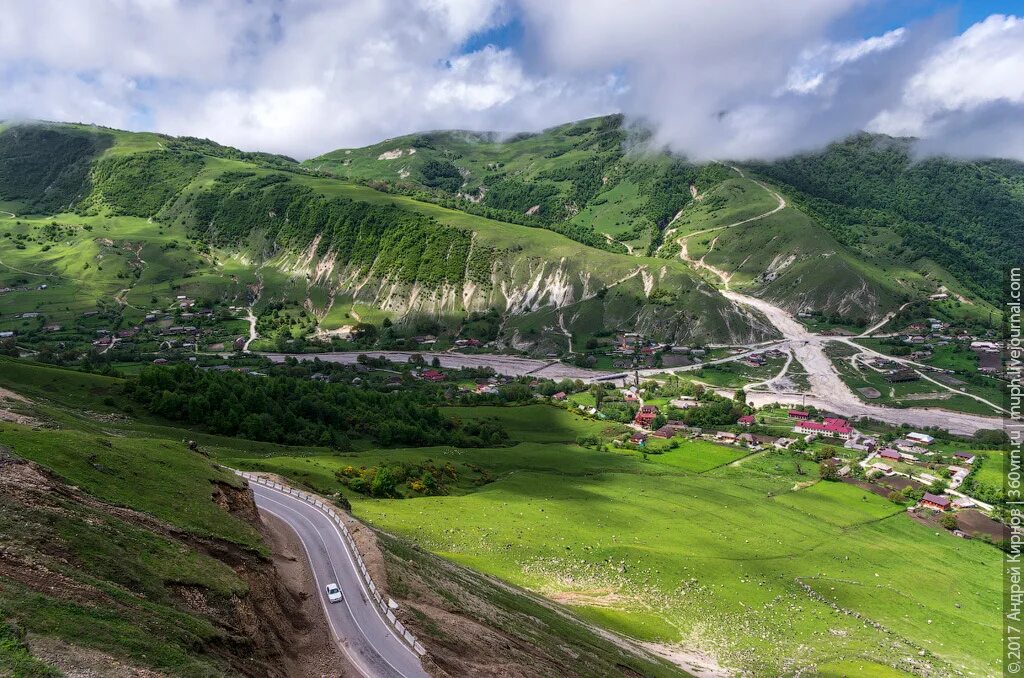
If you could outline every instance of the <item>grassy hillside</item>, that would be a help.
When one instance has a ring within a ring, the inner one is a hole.
[[[1019,197],[1020,169],[1015,163],[911,162],[906,145],[893,149],[872,137],[858,137],[823,154],[752,166],[791,198],[790,207],[765,231],[719,233],[720,250],[708,261],[736,274],[735,281],[792,309],[806,308],[848,321],[877,318],[906,298],[921,298],[942,289],[991,302],[996,268],[981,254],[994,248],[1010,254],[1016,245],[1006,239],[1012,231],[1000,215],[1011,212]],[[629,254],[659,254],[669,259],[678,253],[677,235],[724,226],[765,213],[775,205],[769,193],[725,164],[694,165],[649,146],[645,129],[625,125],[621,117],[613,116],[556,127],[540,133],[503,138],[493,133],[437,132],[400,137],[361,149],[340,149],[305,162],[309,168],[473,213],[557,230],[592,247],[625,248]],[[779,264],[794,254],[785,279],[777,282]],[[823,271],[811,265],[819,256],[835,257]],[[828,292],[820,284],[830,271],[834,275]],[[945,181],[957,184],[951,190],[939,195]],[[781,223],[788,234],[776,238]]]
[[[55,665],[86,673],[100,665],[120,676],[136,668],[177,676],[247,675],[254,676],[309,675],[310,626],[297,592],[281,585],[244,482],[217,462],[248,453],[274,458],[330,453],[326,448],[286,446],[217,436],[172,426],[160,419],[125,416],[140,405],[124,393],[122,379],[0,358],[0,578],[0,675],[58,676]],[[431,650],[431,661],[457,675],[488,665],[530,673],[539,665],[558,667],[585,656],[575,675],[682,675],[679,671],[644,653],[610,642],[563,609],[496,581],[435,558],[392,536],[381,540],[387,570],[381,580],[411,619],[405,619]],[[199,441],[199,450],[189,449],[188,439]]]
[[[1024,226],[1024,198],[1020,189],[1024,182],[1024,164],[1006,161],[963,161],[945,158],[916,158],[913,140],[861,135],[830,146],[823,151],[754,167],[759,173],[782,184],[805,211],[833,233],[836,238],[858,250],[879,249],[879,240],[887,240],[881,248],[893,260],[912,261],[927,257],[944,267],[972,292],[994,303],[1001,297],[1004,271],[1024,258],[1024,249],[1018,236]]]
[[[708,186],[719,175],[719,168],[699,168],[677,158],[650,152],[646,145],[647,130],[625,125],[622,116],[615,115],[567,124],[537,133],[502,137],[496,134],[449,131],[404,136],[359,149],[341,149],[304,162],[307,167],[398,192],[407,193],[493,218],[550,228],[591,246],[626,251],[616,240],[645,250],[677,211],[691,200],[690,185]]]
[[[621,434],[614,426],[545,405],[507,408],[452,408],[459,417],[499,420],[518,444],[510,448],[365,450],[338,457],[329,455],[267,456],[235,452],[230,463],[256,470],[276,471],[325,493],[340,491],[351,500],[356,515],[445,558],[523,586],[569,606],[586,619],[629,636],[686,651],[700,648],[726,667],[756,675],[807,673],[850,676],[962,674],[980,677],[998,671],[999,550],[979,541],[965,541],[913,521],[902,506],[850,484],[817,481],[818,466],[799,453],[772,451],[756,453],[702,441],[682,441],[641,452],[607,444],[581,448],[574,441],[594,436],[604,443]],[[415,465],[451,464],[460,481],[442,496],[378,500],[350,490],[345,468],[376,468],[384,464]],[[491,482],[473,482],[482,472]]]
[[[587,246],[550,230],[503,222],[403,196],[308,173],[285,158],[239,152],[204,141],[45,126],[46,135],[107,139],[112,144],[80,180],[73,212],[27,216],[0,215],[9,228],[0,244],[0,285],[8,288],[0,297],[0,325],[25,337],[30,344],[134,326],[149,314],[178,317],[177,296],[184,296],[215,312],[217,322],[209,323],[207,346],[229,344],[246,329],[237,309],[255,303],[257,313],[272,312],[282,304],[296,309],[292,325],[260,320],[265,348],[310,332],[354,325],[364,316],[374,323],[405,321],[407,335],[426,319],[435,332],[456,335],[467,313],[495,309],[510,316],[570,305],[601,306],[605,291],[635,280],[618,293],[628,294],[630,313],[621,314],[624,330],[638,329],[668,341],[728,341],[765,335],[679,262],[643,260]],[[130,343],[153,350],[162,342],[150,332]],[[502,341],[530,347],[529,338],[511,331]],[[13,186],[0,182],[0,198],[17,197]],[[82,316],[96,311],[100,317],[86,321]],[[651,297],[660,288],[672,292]]]
[[[16,331],[23,347],[59,341],[85,348],[98,331],[134,327],[152,313],[171,322],[119,347],[151,351],[166,343],[159,333],[173,326],[200,326],[198,348],[227,346],[247,335],[246,306],[260,318],[254,348],[405,347],[408,337],[432,333],[449,343],[462,334],[470,316],[495,310],[501,315],[497,347],[561,353],[599,332],[636,331],[673,343],[734,342],[767,337],[771,332],[721,298],[706,270],[699,276],[680,260],[678,238],[688,236],[688,253],[732,274],[735,286],[795,310],[811,310],[848,326],[863,325],[907,302],[945,290],[957,302],[927,312],[990,323],[994,267],[1016,251],[1004,227],[1022,190],[1017,164],[909,163],[905,147],[858,138],[821,154],[753,167],[769,186],[724,164],[695,165],[650,146],[647,132],[611,115],[514,137],[465,132],[435,132],[396,138],[367,148],[337,150],[301,164],[282,156],[238,151],[209,141],[77,126],[11,126],[0,132],[0,210],[6,229],[0,247],[0,331]],[[213,312],[213,320],[179,322],[179,295]],[[364,321],[374,326],[365,347],[329,335]],[[935,197],[940,176],[955,182],[961,198]],[[730,227],[772,210],[778,190],[790,204],[772,217]],[[874,175],[904,177],[885,184]]]

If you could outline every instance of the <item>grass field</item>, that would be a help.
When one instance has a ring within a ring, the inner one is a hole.
[[[724,181],[712,188],[702,200],[691,203],[673,224],[679,235],[725,226],[766,213],[775,207],[777,202],[772,196],[749,179],[736,177]]]
[[[223,675],[227,670],[223,656],[211,648],[222,647],[230,635],[216,625],[214,611],[229,607],[247,594],[247,584],[233,567],[211,555],[221,548],[235,549],[240,559],[260,560],[268,553],[254,527],[232,516],[210,499],[216,486],[241,488],[239,479],[181,442],[188,432],[131,421],[113,413],[105,398],[119,399],[116,379],[0,359],[0,387],[31,399],[16,406],[41,421],[38,426],[0,423],[0,450],[34,462],[60,478],[59,491],[31,500],[38,488],[22,487],[15,493],[0,492],[0,525],[6,561],[14,566],[0,574],[0,605],[6,622],[14,622],[34,635],[56,637],[75,646],[97,649],[168,675],[195,676]],[[16,676],[52,675],[6,665],[8,647],[0,636],[0,674]],[[181,605],[180,594],[186,589],[203,598],[210,616]],[[123,510],[110,510],[78,499],[78,492]],[[4,465],[4,473],[19,473],[19,467]],[[57,584],[41,589],[34,579]]]
[[[606,425],[551,407],[449,409],[459,417],[488,417],[501,419],[519,445],[489,450],[420,449],[366,451],[348,455],[252,456],[229,451],[231,463],[280,472],[327,492],[341,489],[333,471],[345,464],[373,465],[385,460],[440,460],[486,468],[494,480],[481,486],[461,485],[450,495],[401,500],[372,499],[346,492],[357,515],[443,556],[554,597],[592,621],[645,640],[696,645],[712,652],[722,663],[763,676],[783,672],[787,666],[823,664],[835,675],[902,675],[888,666],[911,668],[904,660],[924,649],[926,659],[940,674],[960,670],[967,675],[987,675],[998,669],[998,551],[985,544],[939,535],[909,520],[898,505],[849,485],[815,482],[817,465],[785,452],[763,452],[744,458],[745,450],[687,441],[644,460],[639,452],[583,450],[570,443],[578,434],[600,433]],[[881,631],[852,616],[856,612],[885,627]]]

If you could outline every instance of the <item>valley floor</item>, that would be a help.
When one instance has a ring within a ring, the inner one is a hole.
[[[699,650],[712,660],[704,664],[712,672],[787,675],[806,672],[852,676],[952,675],[985,676],[998,670],[999,550],[978,540],[965,541],[913,521],[902,506],[852,484],[817,481],[817,467],[802,454],[779,451],[756,452],[691,440],[647,455],[623,448],[583,449],[572,443],[578,436],[598,434],[610,425],[547,406],[452,408],[452,415],[500,420],[519,443],[513,447],[486,449],[431,448],[353,452],[349,454],[253,455],[234,453],[225,461],[254,470],[274,471],[326,494],[344,491],[358,517],[444,557],[540,593],[569,606],[587,620],[693,660]],[[401,499],[375,499],[348,490],[339,480],[343,468],[416,463],[450,464],[458,479],[447,495]],[[492,480],[476,487],[469,479],[482,467]]]

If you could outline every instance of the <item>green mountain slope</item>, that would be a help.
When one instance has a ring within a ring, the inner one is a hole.
[[[292,546],[283,554],[275,532],[262,523],[243,481],[217,461],[253,451],[272,459],[329,448],[266,443],[211,434],[211,428],[189,430],[162,419],[125,414],[155,409],[138,398],[141,388],[125,389],[126,380],[0,357],[0,659],[0,676],[98,675],[237,676],[287,676],[338,673],[343,656],[327,638],[318,602],[286,572],[295,567]],[[620,647],[557,605],[427,554],[403,539],[382,536],[379,549],[372,541],[361,544],[386,594],[401,602],[403,619],[429,647],[428,665],[459,675],[488,665],[528,673],[537,664],[553,667],[583,661],[573,675],[685,675],[680,671],[633,646]],[[401,405],[419,414],[415,421],[439,432],[438,411],[425,401]],[[359,393],[393,402],[393,395],[377,388]],[[183,408],[165,401],[177,420]],[[304,378],[302,385],[323,390],[324,386]],[[359,529],[359,539],[370,540],[371,531]]]
[[[943,160],[912,163],[910,142],[891,142],[864,135],[821,153],[773,163],[752,163],[748,167],[790,199],[787,208],[771,218],[693,240],[698,250],[716,241],[706,262],[734,274],[733,283],[796,311],[809,309],[856,325],[880,317],[902,303],[946,290],[978,303],[978,307],[990,311],[996,271],[1020,247],[1008,240],[1019,211],[1021,172],[1017,163],[993,162],[976,164]],[[360,149],[341,149],[304,162],[312,169],[473,212],[559,230],[586,244],[602,238],[610,248],[622,244],[632,254],[655,254],[671,260],[679,254],[678,236],[726,226],[770,211],[775,204],[770,193],[736,169],[720,164],[694,165],[650,146],[644,129],[625,126],[620,116],[610,116],[503,139],[495,134],[439,132],[401,137]],[[987,260],[984,253],[997,248],[1002,254]]]
[[[338,150],[300,164],[283,156],[242,152],[205,140],[65,125],[8,126],[0,134],[0,210],[23,216],[6,217],[0,259],[0,331],[15,331],[31,345],[75,337],[139,324],[147,315],[175,310],[180,295],[215,313],[200,348],[224,346],[249,333],[244,308],[251,307],[258,320],[256,348],[286,347],[291,342],[354,347],[331,337],[367,322],[383,347],[405,347],[409,336],[434,333],[447,343],[464,334],[479,315],[497,312],[497,321],[481,338],[536,353],[562,352],[602,331],[636,331],[674,343],[727,343],[769,338],[772,330],[723,299],[713,267],[727,273],[733,286],[797,312],[812,311],[844,324],[862,326],[909,302],[948,292],[945,314],[988,322],[1002,269],[1021,254],[1013,237],[1024,197],[1024,173],[1015,162],[912,161],[910,143],[860,136],[814,155],[739,168],[717,163],[698,165],[651,147],[648,132],[611,115],[514,137],[454,131],[409,135],[364,148]],[[82,322],[82,314],[98,310],[104,321]]]
[[[961,161],[945,158],[916,158],[913,140],[867,135],[860,135],[830,146],[822,152],[753,167],[762,175],[778,182],[812,218],[829,230],[835,238],[859,253],[876,254],[894,261],[918,261],[928,258],[946,269],[973,294],[995,303],[1001,297],[1005,271],[1024,259],[1024,247],[1019,236],[1024,229],[1024,164],[1008,161]]]
[[[216,311],[255,303],[257,315],[292,306],[307,330],[329,331],[365,318],[397,323],[411,334],[419,322],[454,337],[468,314],[496,310],[503,316],[501,341],[528,349],[536,343],[506,320],[549,308],[603,307],[611,289],[622,329],[641,331],[666,341],[735,341],[765,338],[770,331],[747,318],[681,262],[637,258],[588,246],[549,229],[504,222],[312,173],[283,157],[241,153],[204,141],[45,125],[45,134],[106,141],[107,147],[81,176],[73,212],[53,214],[35,207],[44,194],[40,187],[19,192],[0,182],[0,194],[11,212],[44,212],[38,216],[9,218],[6,239],[0,242],[0,282],[13,289],[0,298],[0,323],[23,335],[56,323],[83,331],[81,314],[97,308],[118,327],[137,324],[149,313],[174,307],[177,296],[187,296]],[[265,321],[262,335],[279,340],[301,338],[302,332],[282,327],[279,317]],[[9,141],[14,155],[31,158],[48,151],[23,135]],[[210,344],[232,340],[244,328],[224,317]],[[571,316],[562,321],[566,332],[577,332]],[[0,134],[0,139],[21,132],[17,126]],[[26,311],[36,322],[16,322]]]

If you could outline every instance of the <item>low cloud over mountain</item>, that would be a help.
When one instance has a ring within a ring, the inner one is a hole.
[[[383,0],[373,3],[255,1],[244,5],[120,0],[92,3],[51,2],[12,2],[0,27],[0,117],[71,120],[216,138],[235,145],[304,157],[338,146],[352,146],[414,130],[459,127],[516,131],[619,110],[653,123],[662,142],[695,157],[773,157],[818,146],[861,129],[922,137],[929,152],[1024,157],[1024,20],[995,13],[958,33],[952,12],[914,16],[899,25],[850,33],[866,13],[884,13],[887,3],[846,0],[827,2],[722,0],[715,3],[663,0],[646,2],[506,0]]]

